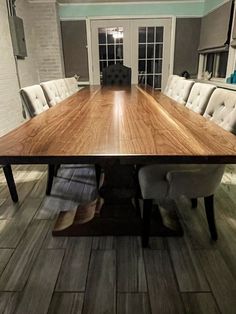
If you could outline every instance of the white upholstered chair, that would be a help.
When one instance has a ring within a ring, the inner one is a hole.
[[[42,89],[40,85],[35,85],[27,87],[21,89],[20,92],[21,97],[22,97],[29,112],[31,117],[34,117],[48,109],[49,109],[47,102]],[[46,195],[50,195],[51,190],[53,182],[53,177],[55,172],[55,168],[56,166],[52,164],[48,164],[48,177],[46,191]]]
[[[171,98],[177,102],[181,104],[186,105],[187,100],[193,85],[194,85],[194,81],[183,79],[179,79],[175,81],[175,82],[169,90],[167,94],[167,96]]]
[[[64,79],[57,79],[59,80],[55,80],[54,82],[56,85],[59,95],[59,97],[63,100],[70,96],[70,93]]]
[[[20,94],[28,110],[31,117],[33,117],[50,108],[49,107],[47,103],[47,102],[42,89],[39,85],[32,85],[34,86],[25,87],[20,90]]]
[[[216,123],[226,130],[236,134],[236,92],[234,91],[224,90],[226,89],[219,88],[214,91],[209,101],[209,103],[204,114],[204,118],[205,117]]]
[[[76,77],[72,77],[68,78],[65,78],[65,82],[69,91],[70,95],[71,95],[79,91],[78,87],[78,83],[76,79],[74,78]]]
[[[52,80],[53,81],[49,81],[40,83],[40,87],[41,86],[43,90],[47,101],[49,106],[51,107],[55,105],[63,100],[60,96],[56,85],[54,81]]]
[[[214,85],[201,83],[195,83],[192,88],[189,96],[187,100],[186,107],[202,115],[203,115],[208,104],[210,98],[213,92],[216,88]]]
[[[181,77],[177,75],[170,75],[168,78],[168,80],[165,88],[163,92],[165,95],[169,96],[172,92],[172,91],[175,87],[177,82],[179,81],[177,80],[185,80],[185,78],[183,77]]]
[[[224,165],[180,165],[159,164],[155,165],[150,165],[140,168],[138,175],[139,182],[141,193],[143,200],[143,222],[144,226],[143,239],[143,246],[148,246],[150,218],[152,209],[153,200],[157,200],[165,198],[174,198],[181,195],[184,195],[192,200],[192,207],[197,207],[197,197],[204,197],[205,207],[210,233],[213,240],[217,240],[217,233],[214,216],[214,193],[221,181],[224,171]],[[216,89],[213,93],[208,104],[204,116],[219,125],[226,130],[236,134],[236,93],[231,91]]]

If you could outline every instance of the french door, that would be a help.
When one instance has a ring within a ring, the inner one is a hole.
[[[112,64],[120,63],[132,68],[132,84],[141,83],[145,85],[149,85],[157,89],[161,89],[166,83],[169,74],[170,56],[171,30],[171,19],[142,19],[120,20],[92,20],[91,25],[92,71],[92,84],[102,84],[102,69]]]

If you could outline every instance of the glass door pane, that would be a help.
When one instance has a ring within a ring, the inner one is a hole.
[[[138,27],[138,52],[139,50],[138,59],[138,81],[140,84],[149,85],[154,88],[161,89],[162,68],[163,46],[163,37],[164,27]]]
[[[131,52],[130,25],[130,21],[126,20],[95,20],[91,22],[91,38],[92,48],[91,55],[92,53],[93,73],[93,77],[92,84],[102,84],[102,70],[106,67],[115,64],[120,63],[125,65],[131,68]]]
[[[99,55],[100,77],[101,85],[102,83],[102,69],[110,65],[119,63],[123,65],[123,46],[124,28],[122,27],[118,27],[114,28],[98,28],[98,35]]]

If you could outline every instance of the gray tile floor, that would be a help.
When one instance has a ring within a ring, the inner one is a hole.
[[[86,201],[95,190],[93,169],[83,166],[79,167],[65,166],[60,169],[50,197],[45,197],[46,167],[40,165],[36,166],[13,166],[20,202],[16,206],[11,202],[2,171],[0,175],[0,313],[35,314],[48,313],[52,314],[103,313],[135,314],[144,313],[198,313],[236,313],[236,172],[234,166],[228,166],[221,185],[216,194],[216,217],[219,235],[217,243],[210,242],[202,201],[196,210],[191,209],[190,202],[182,197],[176,201],[178,212],[185,233],[183,238],[151,238],[151,249],[142,250],[139,237],[122,237],[52,238],[51,229],[59,211],[74,208],[79,202]]]

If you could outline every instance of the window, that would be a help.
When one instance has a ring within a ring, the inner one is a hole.
[[[210,74],[211,72],[211,77],[214,78],[220,78],[224,79],[226,76],[227,65],[228,59],[228,51],[224,51],[224,52],[204,54],[204,67],[203,72],[207,72],[206,71]]]

